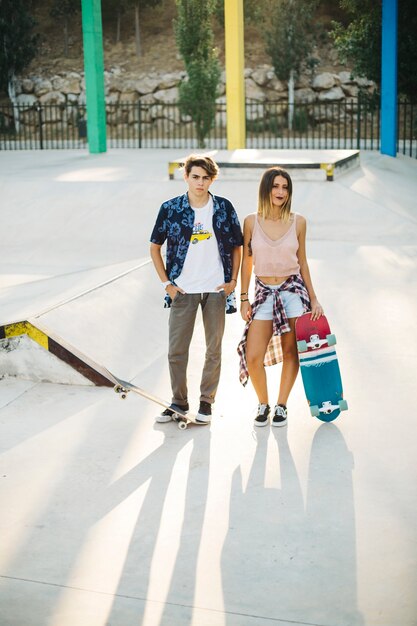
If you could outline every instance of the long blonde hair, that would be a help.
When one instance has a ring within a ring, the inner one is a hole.
[[[273,215],[275,210],[271,200],[271,194],[273,187],[274,181],[277,176],[281,176],[287,180],[288,186],[288,195],[286,200],[281,209],[281,214],[280,216],[283,222],[287,222],[290,220],[291,208],[292,192],[293,190],[291,177],[286,170],[278,166],[274,166],[267,169],[264,173],[259,184],[258,201],[258,214],[265,219],[270,219],[277,216]]]

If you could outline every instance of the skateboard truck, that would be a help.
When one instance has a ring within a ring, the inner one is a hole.
[[[188,424],[186,418],[184,418],[178,414],[176,413],[175,412],[173,418],[175,422],[176,420],[179,429],[184,430],[187,428]]]
[[[310,340],[307,344],[308,347],[317,349],[318,348],[327,343],[326,340],[321,340],[318,334],[313,334],[315,335],[311,335]]]
[[[128,391],[126,388],[119,384],[116,384],[114,387],[114,391],[118,394],[120,394],[121,399],[126,399]]]
[[[334,334],[328,334],[325,339],[320,339],[320,336],[317,334],[312,334],[308,342],[304,340],[297,341],[298,352],[306,352],[308,349],[313,350],[318,349],[325,345],[331,346],[336,344],[336,338]]]
[[[312,416],[317,417],[321,414],[320,413],[328,415],[332,413],[332,412],[336,410],[342,411],[348,409],[348,405],[346,400],[340,399],[337,405],[332,403],[331,401],[324,401],[320,407],[316,405],[310,406],[310,411]]]
[[[332,405],[331,401],[327,401],[322,403],[322,407],[320,407],[320,412],[321,412],[325,414],[329,414],[335,410],[339,408],[339,406],[337,405]]]

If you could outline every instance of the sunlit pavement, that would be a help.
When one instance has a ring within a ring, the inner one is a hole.
[[[158,407],[135,395],[122,402],[110,389],[84,384],[63,384],[42,381],[45,355],[22,349],[0,357],[0,377],[11,362],[21,375],[0,379],[0,626],[261,626],[273,623],[282,626],[417,626],[417,494],[415,381],[417,344],[415,331],[417,250],[417,161],[402,157],[395,159],[368,152],[361,154],[361,166],[330,182],[295,180],[294,209],[308,218],[308,253],[314,285],[337,339],[337,351],[349,410],[329,425],[310,416],[299,377],[290,398],[288,427],[255,429],[251,426],[257,402],[250,384],[243,390],[238,381],[236,346],[243,326],[238,315],[227,316],[222,375],[212,426],[195,426],[181,432],[174,423],[154,424]],[[29,319],[56,333],[89,357],[165,399],[170,399],[166,354],[168,312],[162,308],[162,288],[148,260],[148,239],[160,202],[183,191],[182,180],[168,180],[167,162],[183,155],[177,151],[118,151],[92,156],[80,151],[0,152],[1,243],[0,252],[0,325]],[[256,208],[257,182],[218,179],[211,190],[232,200],[241,218]],[[189,370],[190,400],[196,409],[204,340],[200,324],[193,340]],[[279,368],[268,371],[272,403],[278,387]]]

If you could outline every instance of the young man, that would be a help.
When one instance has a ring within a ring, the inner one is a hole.
[[[200,387],[200,404],[197,416],[199,421],[206,423],[211,421],[212,405],[214,401],[219,381],[221,364],[221,346],[225,323],[225,314],[229,298],[236,286],[241,257],[242,233],[236,212],[229,200],[211,194],[208,190],[218,175],[218,167],[211,157],[200,155],[190,155],[184,163],[184,178],[188,187],[187,192],[162,204],[151,236],[150,254],[163,287],[166,291],[165,306],[170,307],[168,356],[172,393],[172,409],[166,409],[155,420],[159,422],[171,421],[176,406],[188,412],[187,368],[189,348],[193,333],[198,307],[201,305],[206,345],[206,352]],[[160,248],[167,241],[165,267]],[[228,312],[235,312],[237,308],[230,306]]]

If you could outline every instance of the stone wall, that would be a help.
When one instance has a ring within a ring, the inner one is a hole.
[[[140,103],[147,106],[141,123],[170,125],[191,123],[191,120],[174,114],[172,104],[178,100],[178,86],[186,76],[185,72],[171,72],[163,74],[133,75],[117,67],[105,72],[105,94],[107,106],[107,123],[115,128],[115,133],[119,125],[136,123],[138,118],[137,107],[131,106]],[[73,72],[60,72],[52,76],[27,76],[18,78],[16,85],[17,102],[21,111],[20,122],[29,126],[37,124],[34,108],[38,103],[42,105],[62,105],[49,108],[49,115],[44,115],[43,124],[54,125],[65,123],[74,124],[79,120],[80,110],[86,103],[84,74]],[[298,80],[295,90],[295,102],[311,105],[309,115],[313,116],[316,123],[323,122],[323,111],[332,107],[320,107],[316,104],[345,102],[357,96],[360,90],[371,93],[375,90],[375,84],[365,79],[352,79],[349,70],[336,73],[325,72],[310,76],[303,76]],[[286,115],[288,96],[287,85],[279,80],[275,76],[272,66],[263,65],[253,69],[245,68],[245,79],[246,97],[259,106],[252,108],[249,115],[250,120],[262,119],[268,103],[275,102],[280,103],[280,115]],[[220,104],[225,103],[225,74],[223,71],[218,100]],[[219,114],[218,124],[225,125],[225,110]],[[334,117],[334,113],[324,113],[329,122],[329,115]],[[350,113],[354,113],[354,103],[352,102]]]

